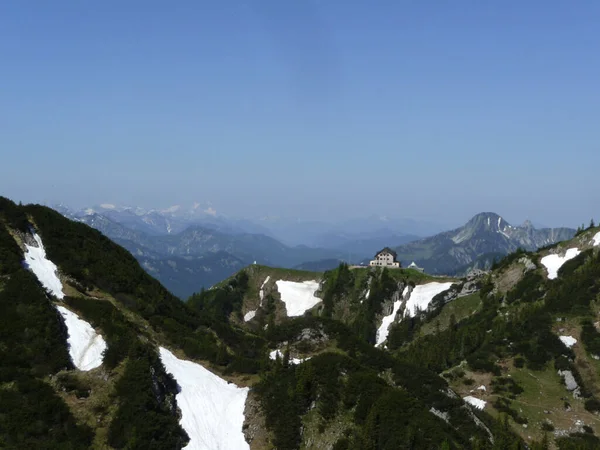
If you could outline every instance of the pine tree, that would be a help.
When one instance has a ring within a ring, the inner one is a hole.
[[[290,352],[289,345],[287,345],[283,355],[283,364],[284,368],[288,368],[289,366],[290,356]]]

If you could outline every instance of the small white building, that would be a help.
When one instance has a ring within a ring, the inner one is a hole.
[[[412,269],[416,270],[420,272],[424,272],[424,268],[419,267],[414,261],[408,266],[407,265],[407,269]]]
[[[375,255],[375,259],[370,261],[370,266],[375,267],[400,268],[400,262],[396,261],[397,255],[394,251],[387,247],[380,251]]]

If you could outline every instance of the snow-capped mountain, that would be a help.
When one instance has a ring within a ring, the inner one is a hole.
[[[53,208],[70,218],[82,221],[86,223],[90,222],[90,216],[104,216],[112,221],[123,225],[131,230],[144,232],[149,235],[160,236],[180,233],[193,225],[199,225],[226,233],[256,233],[270,235],[269,229],[243,219],[230,218],[220,214],[210,205],[203,205],[197,202],[189,207],[176,205],[163,209],[147,209],[136,206],[123,206],[105,203],[91,207],[87,207],[77,210],[73,210],[63,205],[55,205]]]

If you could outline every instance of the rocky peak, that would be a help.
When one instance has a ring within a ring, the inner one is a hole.
[[[513,227],[496,213],[490,212],[484,212],[476,215],[465,224],[452,239],[456,244],[472,238],[482,233],[505,233]]]

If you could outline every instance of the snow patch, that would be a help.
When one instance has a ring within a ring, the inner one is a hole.
[[[467,396],[463,398],[465,402],[473,406],[478,409],[483,410],[487,402],[485,401],[472,396]]]
[[[255,317],[257,310],[253,310],[248,312],[244,315],[244,321],[247,322],[251,320]]]
[[[593,238],[592,242],[593,242],[592,246],[600,246],[600,232],[598,232]]]
[[[161,213],[174,213],[178,211],[181,207],[180,205],[176,205],[169,207],[161,211]]]
[[[264,287],[270,279],[270,276],[267,276],[260,288],[259,294],[260,300],[260,304],[262,307],[262,302],[264,298]]]
[[[315,281],[294,282],[290,281],[278,280],[276,284],[282,300],[285,304],[288,317],[300,316],[323,300],[315,296],[315,292],[319,289],[319,283]]]
[[[283,360],[284,355],[281,351],[277,349],[270,352],[269,356],[271,360],[276,360],[277,356],[279,356],[279,358]],[[295,365],[301,364],[302,363],[310,359],[312,357],[303,358],[301,359],[297,358],[293,358],[289,357],[289,363]]]
[[[510,239],[510,236],[503,231],[502,230],[498,230],[498,233],[502,234],[504,236],[509,239]]]
[[[569,348],[573,346],[573,345],[577,343],[577,340],[571,336],[559,336],[559,338],[563,343],[563,344]]]
[[[541,263],[546,267],[548,274],[548,279],[556,279],[558,276],[558,271],[563,264],[579,255],[580,251],[576,248],[572,248],[567,250],[564,256],[560,256],[555,254],[547,255],[541,259]]]
[[[394,302],[393,309],[392,313],[387,316],[383,317],[382,323],[377,331],[376,336],[376,346],[381,346],[385,341],[389,333],[389,327],[393,322],[400,307],[404,298],[408,292],[408,285],[404,290],[404,291],[400,300]]]
[[[450,424],[450,420],[449,413],[438,410],[433,407],[431,407],[429,411],[436,416],[443,420],[447,423]]]
[[[452,286],[453,282],[446,282],[442,283],[438,282],[433,282],[416,286],[411,293],[406,305],[405,316],[415,317],[418,309],[422,311],[426,309],[433,298],[440,293],[446,291]]]
[[[242,429],[245,418],[244,410],[249,388],[241,388],[220,378],[197,363],[179,359],[167,349],[160,347],[160,358],[167,371],[173,375],[180,388],[180,392],[175,396],[182,415],[180,424],[190,438],[188,445],[184,448],[188,450],[235,450],[250,449],[249,445],[245,440]]]
[[[24,255],[26,264],[30,270],[34,273],[43,286],[53,294],[56,297],[60,299],[64,298],[64,294],[62,290],[62,284],[57,275],[56,276],[57,267],[53,262],[47,259],[45,250],[41,238],[37,233],[33,232],[33,236],[38,246],[36,247],[25,244],[26,250]]]
[[[482,385],[478,387],[477,390],[487,391],[486,386],[484,385]]]
[[[73,362],[77,369],[84,371],[88,371],[98,367],[102,364],[103,358],[103,354],[107,347],[106,343],[101,335],[97,334],[92,326],[87,322],[79,318],[79,316],[61,305],[56,307],[64,319],[68,332],[69,353]]]

